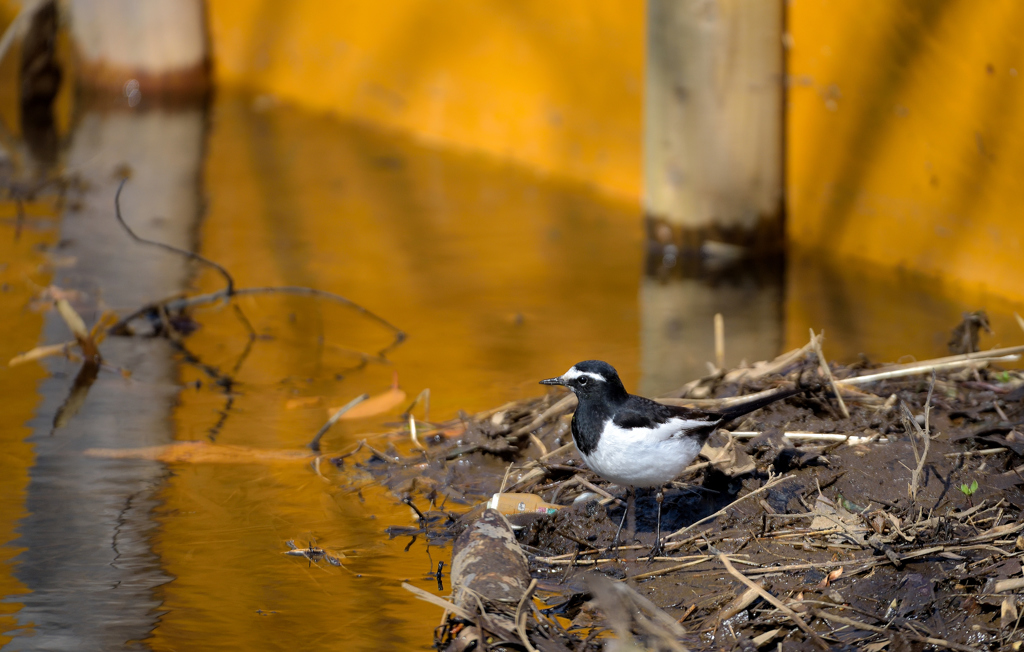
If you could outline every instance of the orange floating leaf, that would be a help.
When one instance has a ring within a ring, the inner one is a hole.
[[[301,397],[290,399],[285,403],[285,410],[291,410],[314,407],[320,404],[322,399],[320,396],[310,396],[308,397]]]
[[[382,393],[372,396],[354,407],[340,417],[340,420],[351,420],[367,418],[387,412],[401,404],[406,400],[406,393],[402,390],[394,387]],[[328,412],[331,417],[339,408],[329,408]]]

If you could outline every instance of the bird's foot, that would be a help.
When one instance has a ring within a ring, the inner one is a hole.
[[[652,547],[648,556],[648,564],[652,563],[657,557],[665,555],[665,550],[663,546],[663,542],[659,537],[655,543]]]

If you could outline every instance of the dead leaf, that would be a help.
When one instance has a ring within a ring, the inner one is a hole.
[[[835,569],[828,573],[826,577],[822,579],[818,586],[823,589],[828,587],[837,579],[843,574],[843,567],[838,567],[840,568]]]
[[[401,404],[406,400],[406,393],[397,387],[393,387],[382,393],[372,396],[354,407],[340,417],[340,420],[351,420],[367,418],[387,412]],[[331,417],[339,408],[329,408],[328,413]]]
[[[314,407],[320,404],[322,399],[320,396],[311,396],[307,397],[300,397],[287,400],[284,408],[287,410],[291,410]]]
[[[270,463],[282,461],[307,461],[312,457],[308,451],[285,449],[259,449],[242,446],[226,445],[218,445],[200,441],[190,441],[158,446],[122,449],[88,449],[83,454],[92,457],[123,459],[145,459],[159,461],[166,463],[207,463],[218,464],[229,463],[233,464],[244,463]]]
[[[1008,596],[1003,599],[1001,607],[1000,627],[1003,629],[1015,625],[1018,618],[1018,611],[1016,605],[1016,600],[1015,596]]]

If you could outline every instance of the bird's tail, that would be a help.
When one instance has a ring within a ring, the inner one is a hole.
[[[723,424],[775,402],[789,397],[809,391],[810,388],[804,387],[782,390],[772,394],[718,411],[721,416]]]

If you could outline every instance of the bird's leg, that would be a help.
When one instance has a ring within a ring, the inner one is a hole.
[[[627,490],[627,503],[622,518],[619,523],[613,543],[612,548],[614,550],[616,558],[618,557],[618,552],[620,536],[621,531],[633,504],[633,488],[629,487]]]
[[[636,540],[636,487],[631,487],[628,494],[627,506],[628,522],[628,530],[631,546]]]
[[[659,487],[656,496],[657,507],[656,536],[655,542],[650,552],[649,559],[648,557],[649,562],[653,562],[654,558],[664,552],[661,539],[661,519],[662,505],[664,498],[663,489]]]

